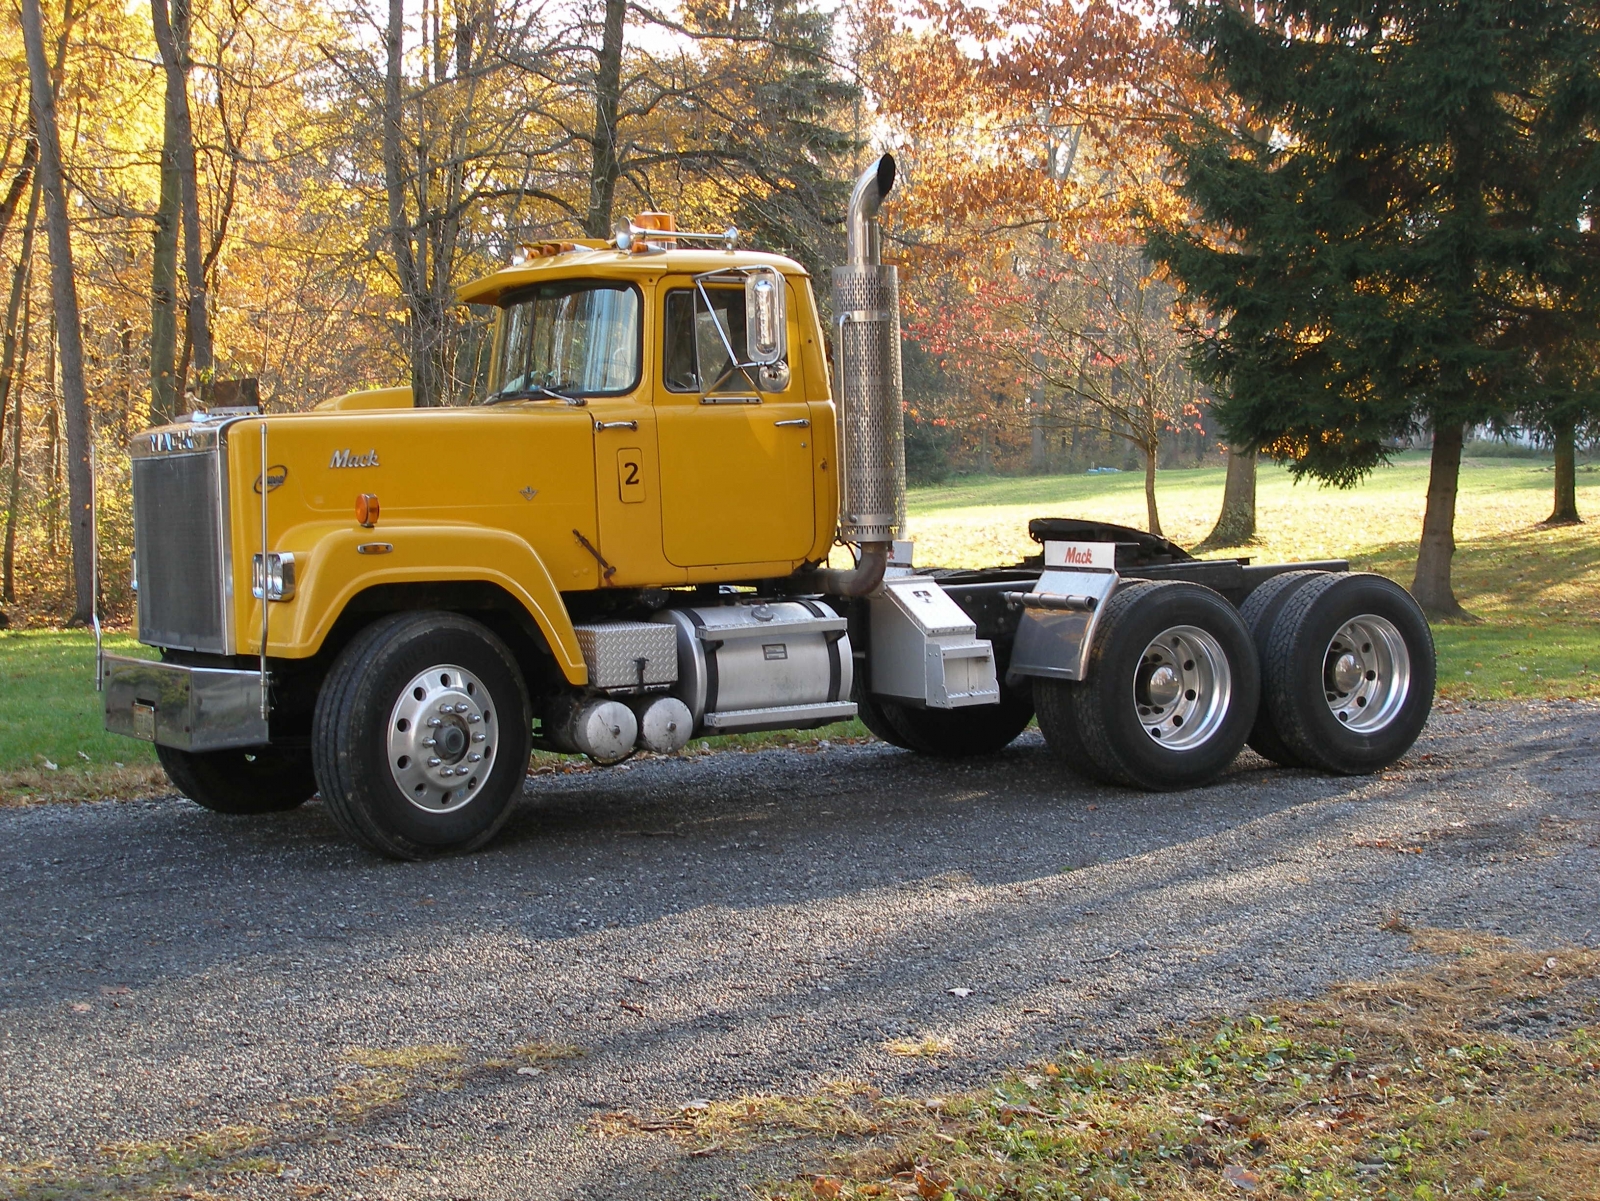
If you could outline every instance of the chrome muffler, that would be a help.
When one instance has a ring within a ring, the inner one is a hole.
[[[839,531],[841,539],[861,545],[861,559],[855,572],[823,572],[825,590],[843,595],[863,595],[877,589],[893,538],[904,528],[906,495],[898,285],[896,267],[882,265],[877,213],[896,180],[894,156],[885,153],[859,177],[851,195],[847,219],[847,262],[832,271],[834,320],[834,382],[840,417],[842,462]]]

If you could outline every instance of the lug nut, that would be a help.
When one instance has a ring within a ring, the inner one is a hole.
[[[422,745],[431,748],[437,746],[437,738],[430,738],[423,740]]]
[[[459,714],[464,714],[468,712],[470,708],[469,704],[465,702],[455,704],[454,711]]]
[[[486,734],[480,731],[481,732],[474,732],[472,736],[472,741],[478,743],[484,742],[486,739]]]
[[[468,763],[476,763],[481,761],[483,755],[476,753],[474,753],[468,756]]]
[[[428,766],[433,767],[438,767],[442,763],[442,759],[435,757],[431,757],[428,761]]]
[[[436,717],[428,719],[427,726],[433,728],[438,728],[442,726],[442,720]]]
[[[480,715],[476,713],[468,715],[468,721],[473,724],[478,723],[481,719]]]
[[[454,711],[451,703],[447,702],[441,702],[437,710],[442,714],[448,714]]]

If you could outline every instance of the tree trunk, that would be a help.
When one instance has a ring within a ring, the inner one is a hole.
[[[32,249],[40,200],[40,184],[35,180],[30,190],[29,203],[17,259],[13,269],[12,280],[5,315],[3,348],[0,352],[0,461],[5,460],[3,451],[6,440],[8,404],[14,393],[20,409],[22,388],[16,382],[19,374],[16,369],[18,324],[25,288],[29,278]]]
[[[0,202],[0,243],[4,240],[22,196],[30,187],[33,181],[38,151],[36,138],[30,136],[27,141],[19,167],[5,196]]]
[[[1047,474],[1049,470],[1048,438],[1044,423],[1045,392],[1043,384],[1037,384],[1029,397],[1030,454],[1030,471],[1035,474]]]
[[[73,271],[69,221],[52,82],[45,57],[39,0],[22,0],[21,15],[37,135],[40,145],[40,173],[51,262],[53,301],[57,319],[68,454],[68,485],[73,568],[74,606],[70,624],[87,624],[91,614],[93,581],[92,490],[89,456],[90,429],[84,381],[80,315]]]
[[[214,374],[213,348],[210,331],[206,282],[201,241],[195,154],[187,86],[190,64],[187,44],[179,43],[164,0],[153,0],[151,8],[155,38],[165,67],[168,99],[166,118],[171,129],[178,182],[184,265],[187,278],[187,335],[191,343],[199,396],[206,399]]]
[[[0,559],[0,598],[6,603],[15,603],[15,557],[16,527],[20,501],[23,381],[26,376],[26,365],[31,323],[31,268],[24,280],[24,298],[21,331],[21,348],[16,375],[17,383],[12,416],[11,469],[3,555]]]
[[[1430,617],[1454,618],[1467,616],[1454,595],[1451,580],[1451,562],[1455,548],[1453,529],[1465,426],[1458,423],[1435,427],[1425,514],[1412,593],[1417,602]]]
[[[1159,536],[1162,532],[1158,514],[1156,494],[1156,481],[1158,445],[1153,444],[1144,448],[1145,456],[1145,465],[1144,480],[1147,509],[1147,527],[1149,532]]]
[[[596,111],[593,137],[589,207],[584,230],[590,238],[605,238],[610,236],[616,184],[619,174],[619,160],[617,148],[617,125],[621,86],[620,82],[627,0],[605,0],[604,22],[595,83]]]
[[[165,113],[158,199],[153,240],[151,284],[150,391],[150,415],[153,425],[174,421],[180,412],[176,355],[177,331],[177,260],[179,244],[179,185],[176,104],[181,93],[174,85],[172,74],[166,76]],[[173,0],[170,23],[174,42],[187,54],[189,33],[188,0]],[[159,7],[165,0],[152,0],[153,7]]]
[[[389,0],[385,40],[385,86],[383,106],[382,145],[390,244],[395,260],[397,281],[407,306],[408,357],[412,368],[413,403],[420,408],[438,404],[434,373],[428,363],[429,334],[423,312],[423,287],[412,242],[412,229],[406,215],[406,154],[403,142],[403,52],[404,13],[402,0]]]
[[[1579,524],[1583,521],[1577,510],[1575,469],[1576,435],[1575,422],[1567,421],[1556,425],[1554,443],[1554,502],[1552,514],[1544,524],[1549,525]]]
[[[1213,529],[1195,549],[1207,550],[1248,545],[1256,541],[1256,505],[1257,455],[1253,452],[1235,452],[1231,447],[1228,451],[1224,494],[1221,512]]]

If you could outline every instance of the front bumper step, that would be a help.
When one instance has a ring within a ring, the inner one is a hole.
[[[187,751],[204,751],[264,745],[269,741],[268,721],[261,716],[261,675],[255,671],[195,667],[109,655],[102,656],[104,723],[106,730]]]

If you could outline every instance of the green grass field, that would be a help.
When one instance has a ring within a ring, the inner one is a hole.
[[[106,733],[101,727],[101,715],[93,681],[93,636],[83,631],[9,631],[0,634],[0,770],[51,770],[46,763],[53,763],[60,769],[153,763],[155,758],[149,744]],[[138,644],[126,634],[111,634],[106,639],[107,650],[135,654]]]
[[[1592,525],[1547,530],[1536,527],[1551,508],[1549,463],[1526,459],[1471,459],[1463,466],[1455,567],[1457,595],[1479,621],[1436,625],[1441,694],[1456,699],[1600,696],[1600,538]],[[67,774],[149,770],[154,758],[148,745],[103,733],[92,681],[92,637],[85,632],[15,631],[0,633],[0,794]],[[1428,476],[1426,455],[1409,453],[1350,493],[1292,482],[1287,472],[1263,465],[1258,488],[1259,544],[1237,550],[1261,562],[1338,558],[1410,583]],[[968,478],[910,494],[911,524],[920,565],[974,566],[1012,562],[1036,549],[1025,534],[1032,516],[1080,515],[1143,527],[1144,506],[1141,477],[1127,474],[1089,477]],[[1165,532],[1178,543],[1194,544],[1207,534],[1220,506],[1223,477],[1220,467],[1162,473],[1158,494]],[[1580,472],[1579,509],[1600,520],[1600,474]],[[852,723],[807,735],[806,740],[862,734]],[[125,651],[134,645],[124,633],[110,636],[108,646]],[[736,745],[787,740],[780,735],[731,740]]]

